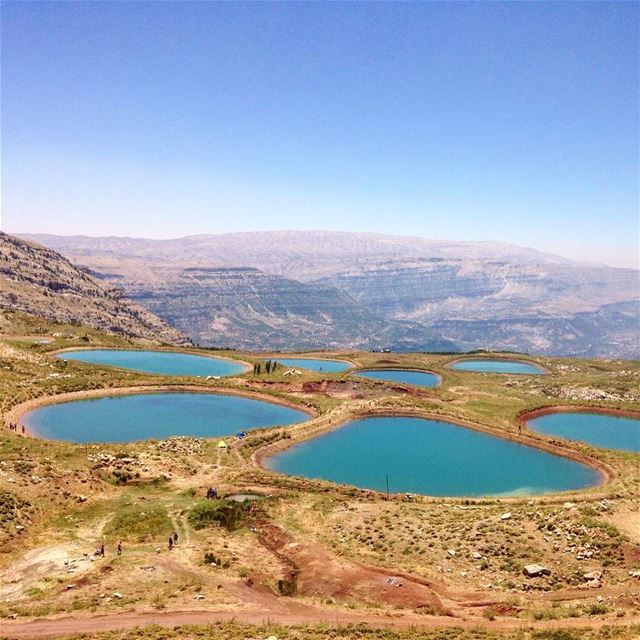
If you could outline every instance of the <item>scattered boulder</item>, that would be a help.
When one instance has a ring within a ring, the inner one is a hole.
[[[551,571],[546,567],[542,565],[536,564],[531,564],[524,566],[523,571],[524,575],[528,577],[541,577],[546,575],[550,575]]]
[[[512,513],[511,512],[507,512],[503,514],[502,514],[500,518],[502,521],[511,519],[512,515]]]
[[[587,572],[583,574],[583,579],[587,581],[597,580],[601,580],[602,576],[602,572],[600,571],[595,570],[593,571]]]

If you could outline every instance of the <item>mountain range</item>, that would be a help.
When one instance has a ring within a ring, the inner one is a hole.
[[[173,240],[21,234],[65,255],[69,260],[90,270],[94,277],[121,288],[126,295],[200,344],[254,349],[381,348],[412,350],[500,349],[554,355],[640,357],[638,338],[640,312],[638,271],[575,261],[512,244],[493,242],[455,242],[374,234],[318,231],[273,231],[191,236]]]

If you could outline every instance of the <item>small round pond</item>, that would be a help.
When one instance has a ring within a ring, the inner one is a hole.
[[[640,452],[640,419],[604,413],[559,411],[531,419],[527,423],[532,430],[551,436],[557,436],[568,439],[581,441],[599,447],[636,452]]]
[[[599,484],[602,474],[589,466],[524,445],[445,422],[410,417],[389,416],[360,419],[276,454],[267,460],[267,467],[282,473],[352,485],[362,488],[385,491],[388,476],[389,490],[395,493],[409,492],[434,496],[509,496],[542,494],[587,488]]]
[[[239,362],[229,359],[192,354],[166,351],[139,350],[101,349],[85,349],[87,350],[67,351],[56,354],[58,358],[68,360],[76,360],[84,363],[122,368],[148,373],[181,376],[225,376],[241,374],[247,370],[247,366]]]
[[[219,437],[259,428],[290,425],[308,419],[308,415],[304,412],[274,403],[244,397],[211,393],[168,392],[164,393],[144,393],[103,397],[51,404],[32,410],[23,416],[22,421],[34,434],[49,439],[64,440],[80,443],[96,442],[107,443],[136,441],[154,438],[160,439],[172,436]]]
[[[480,358],[472,359],[459,360],[447,366],[453,370],[474,372],[489,373],[518,374],[539,375],[545,373],[544,369],[536,364],[522,361]]]
[[[345,371],[352,367],[351,363],[344,361],[307,358],[281,358],[275,357],[271,359],[277,363],[289,368],[300,368],[318,372],[329,373],[337,373]]]
[[[437,387],[440,383],[440,377],[433,373],[421,370],[401,369],[374,369],[370,370],[355,371],[354,375],[375,380],[394,382],[428,388]]]

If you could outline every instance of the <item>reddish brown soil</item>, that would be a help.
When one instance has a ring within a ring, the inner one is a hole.
[[[406,575],[402,575],[356,564],[340,558],[324,548],[314,544],[294,540],[280,528],[270,523],[264,522],[259,526],[259,541],[281,560],[286,568],[288,579],[296,579],[296,594],[346,601],[362,602],[368,604],[383,604],[412,609],[427,607],[434,613],[451,615],[428,583]]]

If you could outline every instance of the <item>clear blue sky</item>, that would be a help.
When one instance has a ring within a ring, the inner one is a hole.
[[[173,237],[197,233],[274,229],[337,229],[456,239],[506,240],[577,258],[630,267],[638,261],[638,2],[326,3],[4,2],[2,6],[2,226],[8,231]]]

